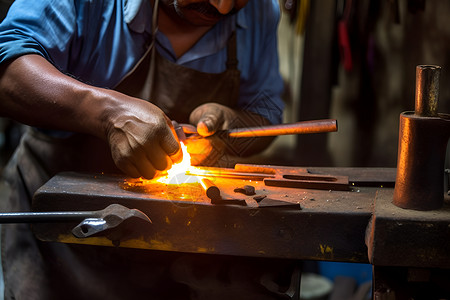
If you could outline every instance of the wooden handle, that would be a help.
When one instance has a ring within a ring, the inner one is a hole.
[[[228,135],[231,137],[253,137],[274,136],[296,134],[305,134],[316,133],[333,132],[337,131],[337,121],[334,119],[325,119],[323,120],[319,120],[305,121],[293,123],[285,124],[273,125],[256,127],[244,128],[237,128],[228,130]]]

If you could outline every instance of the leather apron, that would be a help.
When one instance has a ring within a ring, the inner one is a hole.
[[[233,30],[227,44],[227,52],[226,71],[217,74],[206,73],[175,64],[164,58],[156,51],[156,39],[158,28],[158,10],[159,0],[155,0],[153,9],[152,30],[152,37],[150,45],[144,56],[130,74],[126,76],[114,89],[134,97],[149,101],[157,106],[172,120],[182,123],[188,123],[190,113],[201,104],[208,102],[215,102],[232,108],[236,107],[239,95],[240,72],[237,67],[238,63],[236,45],[236,35]]]
[[[182,123],[188,123],[190,114],[195,108],[204,103],[213,102],[225,105],[231,107],[236,107],[239,94],[239,90],[240,72],[237,68],[236,49],[236,36],[234,31],[227,44],[228,53],[227,64],[227,68],[224,72],[216,74],[202,72],[176,64],[164,58],[156,51],[156,47],[151,47],[152,50],[147,52],[142,61],[129,76],[126,77],[115,89],[128,95],[147,100],[159,107],[172,120]],[[150,65],[155,66],[149,70]]]
[[[215,299],[236,299],[236,290],[229,290],[230,285],[217,282],[212,288],[210,278],[223,274],[223,266],[234,265],[232,273],[252,273],[247,281],[239,277],[239,293],[244,296],[250,292],[246,299],[274,299],[274,295],[285,299],[286,295],[277,291],[271,294],[265,286],[253,282],[253,275],[263,277],[267,269],[285,272],[286,266],[278,261],[228,257],[201,255],[190,255],[160,251],[43,242],[36,240],[27,224],[2,224],[2,262],[5,285],[5,299],[212,299],[212,290]],[[228,43],[228,53],[227,70],[219,74],[208,74],[176,65],[161,57],[152,45],[131,73],[115,89],[130,95],[146,99],[161,107],[170,118],[182,122],[186,122],[192,109],[203,103],[212,101],[235,107],[239,90],[239,74],[236,57],[236,39],[233,33]],[[10,184],[12,192],[9,200],[1,204],[2,211],[30,211],[33,193],[55,174],[65,171],[119,173],[111,157],[108,145],[98,138],[77,133],[67,138],[53,138],[31,128],[23,136],[20,144],[5,170],[4,176]],[[192,269],[208,267],[203,277],[193,276]],[[186,282],[185,277],[193,278]]]

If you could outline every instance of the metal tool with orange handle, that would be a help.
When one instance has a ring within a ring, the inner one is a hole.
[[[324,119],[322,120],[314,120],[283,124],[262,126],[242,128],[236,128],[217,132],[216,134],[220,134],[224,133],[230,137],[237,138],[260,137],[299,134],[305,134],[318,133],[333,132],[337,131],[337,120],[333,119]],[[182,137],[178,132],[182,132],[186,134],[197,134],[196,127],[190,124],[180,124],[173,122],[178,136],[182,141]]]

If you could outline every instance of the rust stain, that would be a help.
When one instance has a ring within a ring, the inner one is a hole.
[[[61,235],[58,235],[57,241],[65,243],[71,243],[88,244],[93,245],[108,246],[112,246],[112,241],[104,237],[99,237],[79,238],[74,237],[76,236],[64,234],[59,234]]]
[[[210,248],[198,247],[197,250],[198,253],[211,253],[215,252],[215,248]]]
[[[323,257],[327,257],[332,258],[334,256],[333,247],[332,247],[328,245],[324,245],[320,244],[319,246],[320,252],[321,253]]]
[[[173,249],[173,244],[167,241],[164,241],[152,239],[151,241],[150,239],[150,249],[159,250],[164,250],[169,251]]]
[[[187,212],[188,217],[191,218],[195,218],[197,214],[197,207],[191,207]]]
[[[95,237],[81,238],[77,238],[71,235],[61,234],[57,237],[59,242],[68,243],[83,244],[90,245],[111,246],[115,246],[111,240],[105,237]],[[143,237],[136,239],[130,239],[120,242],[119,247],[131,248],[146,249],[151,249],[152,245],[145,241]]]

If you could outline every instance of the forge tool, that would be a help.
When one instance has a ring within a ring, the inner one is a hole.
[[[221,192],[219,188],[210,180],[206,178],[201,178],[201,184],[205,191],[207,196],[211,199],[211,204],[221,204],[238,205],[247,206],[245,199],[234,199],[222,198]],[[300,204],[287,201],[277,200],[270,199],[265,196],[258,201],[254,198],[258,203],[258,208],[278,208],[293,209],[297,209],[301,210]],[[236,193],[236,190],[245,189],[250,192],[245,195],[255,195],[255,190],[253,186],[246,185],[244,188],[238,188],[234,190]]]
[[[403,112],[400,116],[397,173],[393,201],[395,205],[402,208],[426,211],[440,209],[444,204],[444,174],[448,141],[450,136],[450,114],[437,112],[439,91],[439,82],[441,67],[433,65],[418,65],[416,71],[415,110]]]
[[[206,178],[202,178],[201,181],[201,185],[205,191],[207,197],[211,200],[211,204],[221,204],[238,205],[245,206],[247,205],[244,199],[237,199],[231,198],[233,199],[224,198],[222,197],[220,189],[210,180]]]
[[[134,218],[138,218],[150,223],[152,222],[147,215],[136,209],[130,209],[124,206],[117,204],[112,204],[102,210],[92,211],[75,211],[41,212],[20,212],[0,213],[0,223],[4,224],[13,223],[55,223],[81,221],[72,231],[73,235],[79,238],[84,238],[95,234],[118,226],[127,219]]]
[[[289,167],[277,167],[266,165],[236,164],[234,169],[227,168],[205,167],[198,167],[185,173],[189,175],[201,176],[211,178],[223,178],[248,180],[263,181],[266,186],[283,187],[328,190],[336,190],[345,191],[349,190],[349,181],[347,176],[341,176],[318,174],[312,174],[308,169],[304,169]]]
[[[297,134],[307,134],[316,133],[333,132],[337,131],[337,121],[334,119],[325,119],[321,120],[314,120],[291,123],[284,124],[242,128],[236,128],[217,132],[216,135],[222,135],[224,134],[230,137],[236,138],[273,136]],[[172,121],[175,130],[180,140],[186,139],[186,134],[198,134],[195,126],[188,124],[179,124],[174,121]]]

